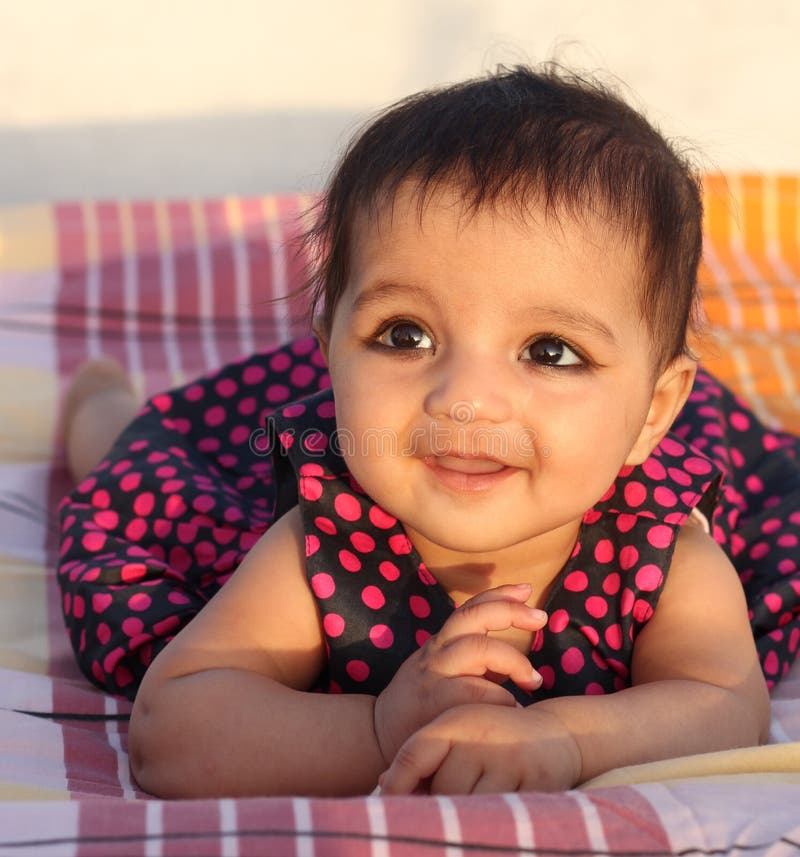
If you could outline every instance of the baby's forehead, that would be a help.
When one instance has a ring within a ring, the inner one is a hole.
[[[417,182],[407,180],[379,194],[353,211],[350,246],[350,262],[355,264],[364,251],[379,252],[394,241],[416,235],[458,238],[463,231],[478,231],[489,238],[499,225],[512,227],[518,241],[522,244],[544,231],[556,241],[582,242],[610,253],[623,251],[637,272],[637,279],[646,267],[646,239],[641,227],[596,201],[574,202],[551,200],[544,192],[533,189],[525,193],[506,193],[492,197],[478,197],[475,192],[454,182],[440,183],[433,187],[422,186]],[[443,220],[448,227],[441,235]]]

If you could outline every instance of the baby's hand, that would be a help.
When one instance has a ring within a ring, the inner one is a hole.
[[[516,628],[532,632],[541,629],[546,624],[546,614],[524,604],[531,591],[529,584],[501,586],[481,593],[468,601],[454,612],[438,633],[408,658],[376,701],[374,717],[375,732],[383,757],[389,764],[402,744],[420,728],[451,708],[471,703],[513,708],[517,705],[513,695],[498,683],[509,678],[522,688],[531,692],[539,687],[542,680],[525,655],[506,642],[488,636],[489,632]]]
[[[484,705],[465,705],[446,712],[414,734],[399,750],[389,768],[380,778],[381,794],[410,794],[424,789],[432,794],[492,793],[535,790],[550,791],[569,789],[579,782],[581,775],[581,756],[577,743],[565,726],[551,713],[537,710],[535,705],[527,708],[501,708]]]

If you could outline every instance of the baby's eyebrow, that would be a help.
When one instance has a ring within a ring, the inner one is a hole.
[[[590,334],[596,334],[607,340],[612,346],[618,346],[617,340],[612,331],[603,321],[585,310],[550,307],[536,307],[531,309],[531,313],[538,321],[542,321],[570,329],[579,329]]]
[[[393,281],[380,281],[368,286],[358,294],[353,303],[352,312],[361,311],[375,304],[383,303],[395,298],[403,298],[417,303],[423,302],[429,305],[432,301],[430,292],[422,287],[411,284],[404,284]]]

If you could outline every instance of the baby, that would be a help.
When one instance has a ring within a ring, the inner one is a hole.
[[[719,490],[719,465],[688,445],[690,408],[678,433],[668,433],[689,398],[742,407],[698,369],[686,343],[695,299],[702,216],[699,189],[687,166],[643,118],[606,90],[563,72],[520,68],[411,97],[376,118],[347,150],[329,185],[310,236],[316,265],[311,283],[320,353],[309,339],[224,369],[220,374],[153,400],[61,512],[74,530],[81,499],[106,489],[114,527],[94,527],[91,547],[64,549],[61,583],[82,608],[65,610],[86,673],[111,690],[136,696],[130,728],[131,764],[141,787],[162,796],[299,793],[350,794],[371,791],[453,793],[570,788],[612,767],[763,742],[770,722],[768,697],[739,576],[708,531]],[[109,391],[120,397],[120,379],[75,404],[73,423],[97,424]],[[256,447],[231,427],[266,403],[276,406]],[[70,433],[72,460],[86,460],[87,434]],[[102,616],[93,615],[91,593],[104,595]]]

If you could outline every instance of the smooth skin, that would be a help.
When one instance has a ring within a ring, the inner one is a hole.
[[[319,614],[305,576],[304,536],[297,508],[273,525],[214,599],[161,653],[145,675],[130,721],[132,771],[143,788],[164,797],[271,794],[357,794],[371,791],[380,778],[385,793],[402,794],[422,789],[438,793],[569,788],[611,767],[758,743],[766,739],[770,708],[736,571],[716,544],[698,528],[683,526],[658,609],[635,645],[631,688],[605,697],[562,697],[520,708],[500,685],[507,677],[531,691],[541,683],[527,656],[533,635],[546,621],[540,609],[575,543],[583,513],[600,498],[623,465],[643,462],[664,435],[690,391],[695,366],[687,357],[663,365],[634,298],[640,265],[635,242],[623,241],[599,222],[562,217],[557,225],[535,211],[524,219],[503,207],[466,214],[453,188],[441,188],[420,216],[412,191],[402,188],[390,216],[359,226],[349,285],[336,309],[331,331],[320,331],[335,391],[338,427],[358,439],[375,427],[393,433],[407,454],[389,456],[357,443],[347,455],[349,469],[371,497],[400,521],[436,580],[460,606],[437,633],[404,664],[380,696],[309,694],[324,665],[325,649]]]

